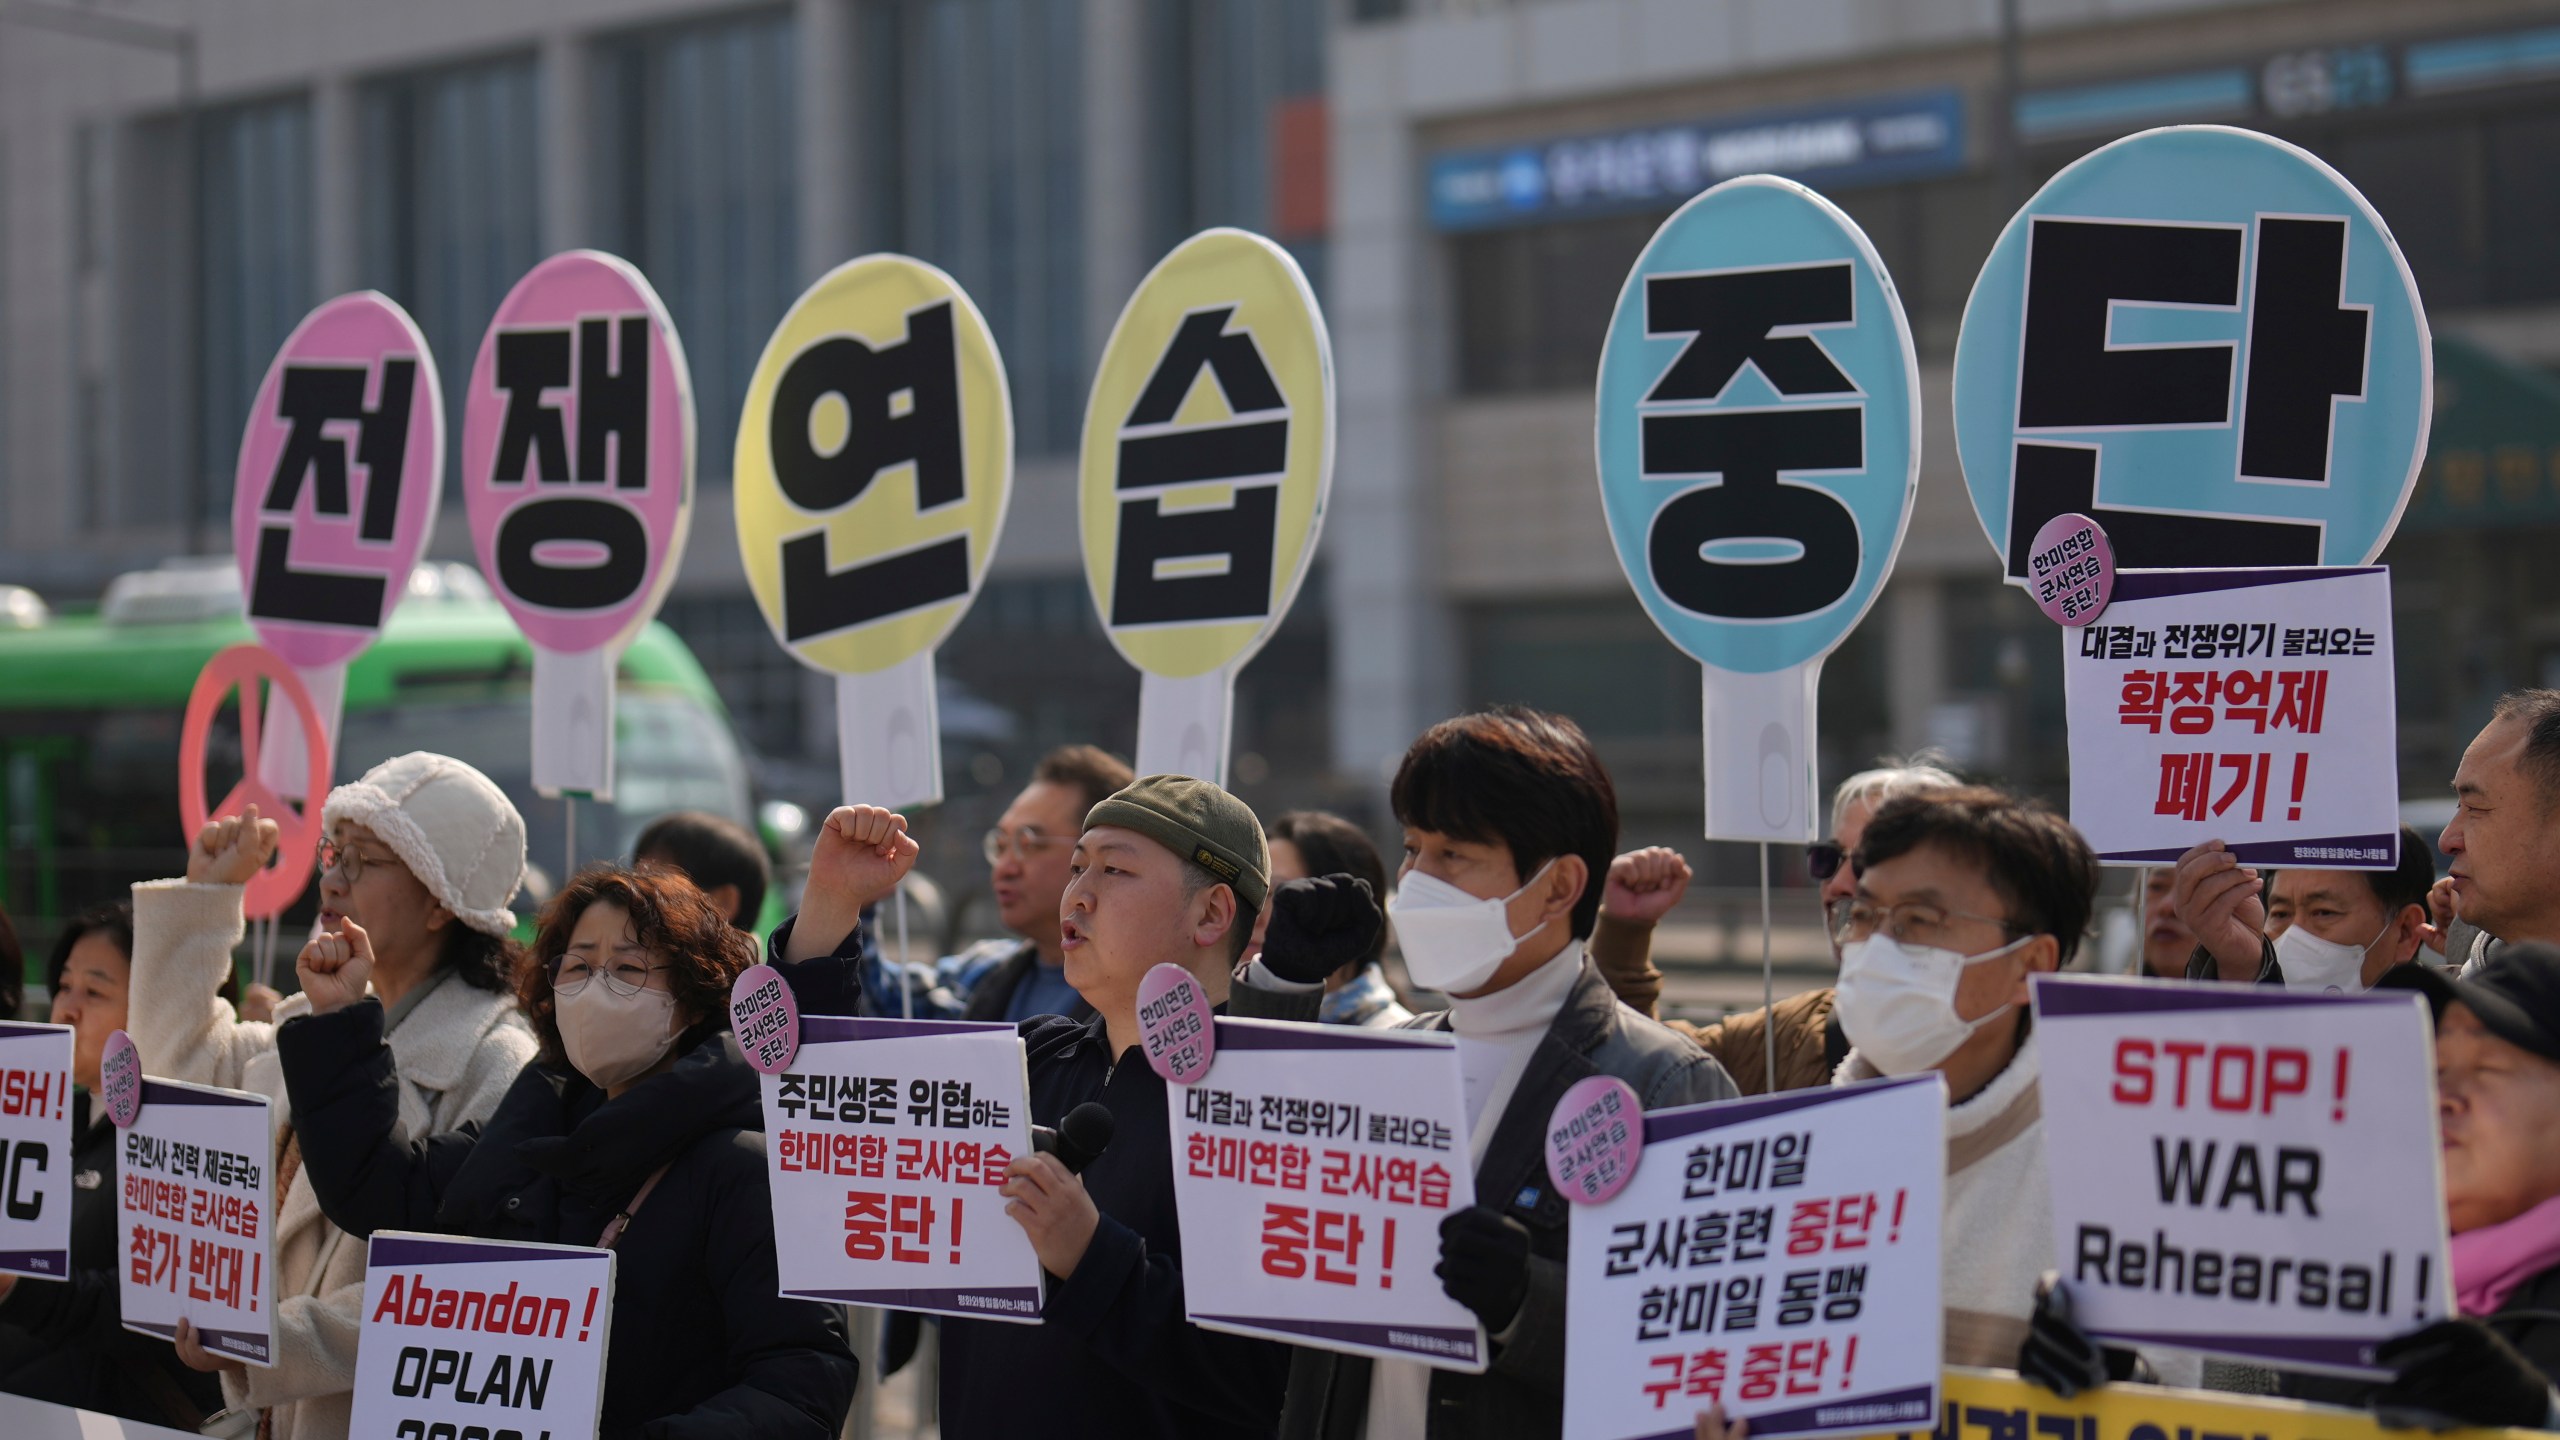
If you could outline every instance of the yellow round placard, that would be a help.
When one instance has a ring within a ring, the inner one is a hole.
[[[886,671],[939,644],[966,611],[1001,532],[1012,479],[1013,437],[1006,371],[984,318],[960,287],[939,269],[907,257],[883,254],[857,258],[830,272],[801,296],[773,333],[751,378],[738,428],[734,488],[738,541],[751,590],[778,641],[806,664],[841,675]]]
[[[1158,263],[1123,309],[1104,353],[1086,413],[1080,469],[1080,527],[1089,587],[1106,629],[1123,656],[1143,671],[1172,680],[1208,674],[1248,659],[1285,615],[1313,555],[1330,481],[1334,440],[1334,380],[1329,340],[1320,310],[1299,266],[1283,249],[1260,235],[1221,227],[1193,236]]]

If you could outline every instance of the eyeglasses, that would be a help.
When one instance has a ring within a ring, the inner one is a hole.
[[[982,852],[989,865],[1001,864],[1009,855],[1017,856],[1027,863],[1038,854],[1069,843],[1066,837],[1045,836],[1035,828],[1027,827],[1017,833],[1009,833],[1000,828],[990,828],[982,838]]]
[[[324,876],[334,869],[350,888],[358,883],[367,867],[373,865],[395,865],[399,862],[389,857],[369,857],[354,846],[322,841],[316,849],[318,872]]]
[[[666,965],[648,965],[636,958],[619,958],[600,966],[580,957],[563,955],[554,960],[551,973],[552,989],[555,996],[574,996],[584,989],[591,979],[601,979],[610,993],[627,998],[646,988],[649,975],[671,969]]]
[[[1846,848],[1833,839],[1812,842],[1806,848],[1805,857],[1809,877],[1817,883],[1827,882],[1836,875],[1849,856]]]
[[[1853,898],[1837,914],[1835,935],[1843,944],[1864,939],[1880,931],[1899,943],[1929,948],[1958,948],[1945,943],[1956,919],[1972,920],[1998,927],[2004,934],[2021,935],[2028,932],[2007,919],[1954,909],[1929,901],[1911,900],[1887,907]]]

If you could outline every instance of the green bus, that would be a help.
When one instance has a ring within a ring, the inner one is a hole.
[[[63,920],[89,904],[121,895],[133,881],[181,874],[187,837],[179,814],[177,761],[184,710],[200,669],[220,649],[256,639],[241,616],[238,579],[227,558],[218,566],[187,561],[119,577],[96,608],[56,614],[23,588],[0,586],[0,900],[28,949],[28,994],[37,993],[43,958]],[[471,762],[505,790],[525,817],[532,874],[517,907],[526,916],[566,870],[570,801],[538,797],[529,781],[531,647],[475,570],[461,564],[422,563],[379,639],[349,665],[334,776],[342,784],[389,756],[423,748]],[[672,630],[653,622],[620,658],[613,801],[576,800],[577,861],[626,856],[638,831],[659,813],[703,809],[772,835],[773,816],[760,828],[747,758],[701,665]],[[207,800],[217,800],[244,771],[234,707],[226,707],[207,746]],[[315,884],[286,915],[281,933],[298,937],[314,909]],[[293,941],[284,941],[278,969],[289,974]],[[778,918],[779,893],[768,897],[769,924]]]

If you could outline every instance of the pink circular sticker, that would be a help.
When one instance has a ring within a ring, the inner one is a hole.
[[[473,541],[482,571],[529,640],[554,653],[571,654],[621,646],[654,615],[680,563],[693,500],[694,411],[685,357],[664,306],[639,271],[616,256],[572,250],[544,260],[516,284],[501,304],[477,352],[463,414],[462,481]]]
[[[2099,618],[2111,599],[2115,568],[2111,545],[2102,527],[2093,519],[2077,513],[2063,513],[2046,522],[2037,533],[2032,546],[2029,581],[2037,605],[2050,618],[2067,627],[2085,626]]]
[[[191,693],[180,736],[179,793],[184,843],[191,845],[210,819],[241,815],[249,804],[257,805],[263,818],[276,820],[280,830],[275,860],[248,882],[242,908],[250,919],[276,915],[298,898],[312,876],[319,834],[320,806],[329,790],[329,738],[312,699],[293,669],[260,645],[236,645],[217,652],[201,670]],[[205,765],[208,735],[226,697],[235,687],[239,692],[239,726],[244,756],[258,756],[265,727],[282,721],[300,726],[308,769],[304,802],[298,808],[264,784],[255,762],[217,805],[206,806]],[[290,704],[293,715],[280,718],[273,713],[278,698]],[[267,705],[260,702],[260,681],[268,685]]]
[[[315,669],[347,660],[367,646],[402,598],[413,566],[434,529],[442,495],[446,424],[438,367],[410,315],[388,297],[369,291],[336,297],[314,310],[292,331],[265,374],[244,430],[235,473],[234,540],[248,620],[268,648],[297,668]]]
[[[104,1043],[101,1058],[99,1099],[114,1124],[120,1128],[129,1128],[137,1121],[141,1105],[143,1066],[137,1047],[123,1029],[111,1033]]]
[[[799,1038],[799,1015],[794,994],[780,973],[768,964],[759,964],[742,971],[733,984],[730,1005],[733,1033],[749,1064],[761,1074],[776,1074],[786,1069],[796,1055]]]
[[[1547,1165],[1551,1180],[1570,1201],[1588,1205],[1604,1204],[1623,1190],[1635,1173],[1643,1145],[1642,1107],[1638,1096],[1626,1082],[1609,1075],[1592,1075],[1574,1084],[1558,1101],[1547,1128]]]
[[[1169,963],[1156,965],[1142,979],[1137,996],[1143,1048],[1151,1068],[1164,1080],[1183,1085],[1194,1084],[1208,1073],[1215,1051],[1214,1014],[1206,993],[1189,971]]]

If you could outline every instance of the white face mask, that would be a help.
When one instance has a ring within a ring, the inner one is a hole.
[[[1403,876],[1386,907],[1411,979],[1417,986],[1453,995],[1476,991],[1489,981],[1525,936],[1510,932],[1506,905],[1539,881],[1555,863],[1552,859],[1509,897],[1479,898],[1417,869]]]
[[[1858,1052],[1884,1076],[1907,1075],[1927,1070],[1953,1054],[1971,1035],[2012,1008],[2007,1003],[1975,1020],[1962,1019],[1955,1008],[1955,995],[1965,968],[2010,954],[2036,937],[2028,936],[1980,956],[1968,956],[1947,949],[1909,946],[1880,932],[1844,945],[1835,1002],[1845,1034]]]
[[[2274,940],[2273,946],[2287,989],[2356,995],[2367,988],[2361,975],[2370,950],[2389,933],[2389,924],[2362,948],[2330,941],[2313,934],[2298,920]]]
[[[593,979],[572,995],[554,995],[555,1017],[568,1062],[595,1086],[608,1091],[646,1072],[665,1055],[677,1038],[674,996],[667,989],[645,988],[629,996],[618,995],[604,982]]]

